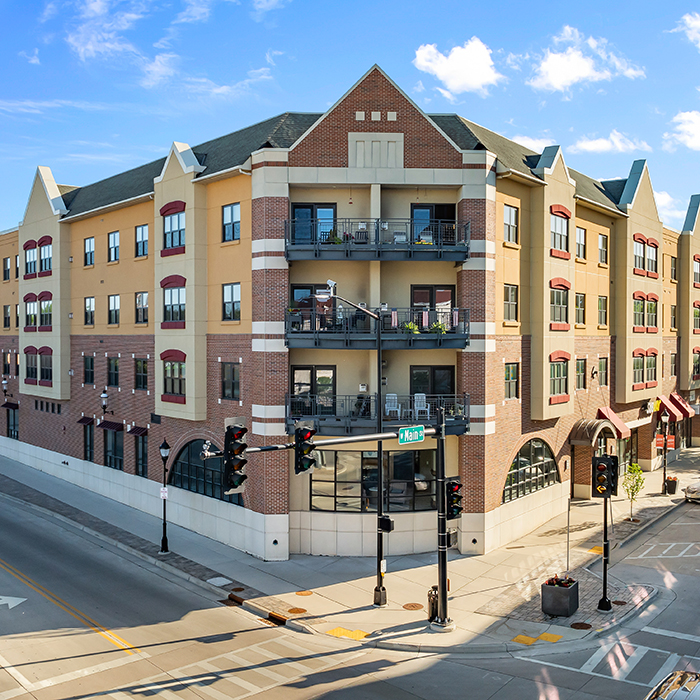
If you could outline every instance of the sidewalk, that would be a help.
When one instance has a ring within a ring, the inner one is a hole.
[[[449,614],[457,628],[448,634],[429,629],[426,614],[428,588],[437,583],[437,553],[389,557],[385,582],[389,603],[383,610],[372,607],[372,594],[376,581],[374,558],[313,557],[293,554],[288,562],[265,562],[175,525],[167,524],[171,554],[159,556],[161,520],[0,456],[0,497],[23,502],[45,514],[66,522],[235,601],[264,618],[282,622],[295,630],[329,635],[387,648],[434,652],[497,653],[575,642],[600,634],[635,617],[656,593],[650,586],[630,585],[610,577],[608,594],[613,603],[613,613],[601,614],[596,609],[602,591],[600,579],[586,568],[601,554],[602,500],[572,502],[570,573],[579,582],[580,608],[571,618],[550,618],[540,610],[540,584],[549,577],[566,571],[566,514],[558,516],[534,532],[502,548],[481,556],[462,556],[455,550],[449,550],[448,576],[450,581]],[[633,513],[640,523],[623,522],[629,514],[629,502],[621,495],[613,500],[614,528],[610,531],[611,547],[630,538],[685,500],[681,488],[700,478],[700,448],[685,449],[667,471],[680,480],[676,496],[660,496],[661,471],[646,474],[646,484]]]

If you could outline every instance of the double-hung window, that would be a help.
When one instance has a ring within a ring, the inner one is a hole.
[[[599,234],[598,239],[599,263],[604,264],[608,264],[608,236],[604,234]]]
[[[641,356],[634,356],[633,359],[633,384],[640,384],[644,382],[644,366],[645,358]]]
[[[48,327],[52,326],[52,300],[40,300],[40,310],[39,325],[42,327]]]
[[[135,359],[135,389],[140,389],[144,390],[148,389],[148,359]]]
[[[240,321],[240,306],[241,302],[240,291],[240,283],[231,283],[222,285],[222,292],[223,296],[222,305],[222,320],[227,321]]]
[[[580,293],[576,293],[575,298],[575,324],[585,324],[585,294]]]
[[[26,311],[25,326],[32,327],[37,326],[38,306],[38,301],[31,301],[26,303]]]
[[[670,262],[670,278],[673,282],[678,280],[677,271],[677,257],[671,255]]]
[[[109,386],[119,386],[119,358],[108,358],[108,368],[107,377],[108,375],[107,384]]]
[[[11,325],[11,305],[3,305],[3,329],[10,329]]]
[[[135,257],[144,257],[148,255],[148,225],[136,226],[135,233]]]
[[[568,323],[568,290],[554,289],[550,289],[550,321],[553,323]]]
[[[598,324],[602,326],[607,326],[608,322],[608,296],[598,296]]]
[[[670,358],[670,376],[672,377],[677,376],[677,353],[671,353]]]
[[[52,355],[39,355],[40,369],[40,380],[44,382],[52,382]]]
[[[3,281],[10,281],[11,260],[10,256],[3,259]]]
[[[693,311],[693,326],[694,330],[699,329],[700,329],[700,308],[694,306]]]
[[[95,382],[94,377],[94,356],[87,356],[87,355],[83,357],[83,383],[86,384],[94,385]]]
[[[115,262],[119,260],[119,231],[118,231],[108,233],[108,262]]]
[[[645,270],[645,244],[640,241],[634,241],[634,269]]]
[[[518,321],[518,285],[504,284],[504,321]]]
[[[568,361],[555,361],[550,363],[550,396],[558,396],[568,394]]]
[[[650,300],[646,302],[646,323],[647,327],[658,327],[657,312],[657,301]]]
[[[633,302],[633,325],[637,327],[641,327],[645,325],[645,300],[634,299]]]
[[[222,223],[223,227],[222,234],[222,242],[240,240],[240,203],[234,203],[222,207]]]
[[[600,386],[608,386],[608,357],[604,357],[599,359],[598,364],[598,381]]]
[[[166,322],[185,322],[186,300],[186,287],[173,287],[164,289],[164,313],[163,320]]]
[[[84,238],[84,266],[90,266],[94,265],[95,257],[95,241],[94,237]]]
[[[576,258],[582,259],[586,259],[586,229],[580,227],[576,227]]]
[[[646,357],[646,382],[655,382],[657,378],[657,358],[654,354]]]
[[[105,466],[119,470],[123,470],[123,431],[104,430],[104,462]]]
[[[577,359],[575,368],[576,372],[576,389],[578,390],[586,388],[586,359]]]
[[[148,292],[137,292],[135,296],[135,324],[143,324],[148,323]]]
[[[40,246],[40,272],[50,272],[52,269],[52,244],[49,244]]]
[[[656,273],[658,272],[658,249],[654,246],[649,243],[646,247],[647,257],[647,264],[646,268],[647,272]]]
[[[185,363],[174,361],[164,361],[164,393],[170,395],[185,396]]]
[[[120,295],[108,295],[108,324],[113,325],[119,324],[120,320]]]
[[[551,213],[550,219],[551,223],[551,247],[556,250],[568,252],[569,247],[568,240],[568,228],[569,220],[563,217]]]
[[[518,208],[508,205],[504,205],[504,240],[513,243],[518,243]]]
[[[185,211],[164,216],[164,249],[176,248],[185,246]]]
[[[94,325],[95,321],[95,297],[85,297],[84,300],[84,325],[90,326]]]
[[[505,363],[505,378],[504,397],[507,399],[519,397],[519,363]]]
[[[26,378],[36,380],[37,378],[37,354],[25,354],[25,358]]]
[[[221,362],[221,383],[222,381],[221,397],[225,399],[240,400],[240,367],[239,363]]]
[[[696,284],[700,284],[700,261],[694,260],[693,263],[693,275],[694,283]]]
[[[37,248],[30,248],[25,251],[25,274],[36,274],[37,270]]]
[[[677,329],[677,305],[670,305],[670,329]],[[700,326],[696,327],[700,328]]]
[[[148,476],[148,435],[137,435],[135,438],[135,475],[144,477]]]

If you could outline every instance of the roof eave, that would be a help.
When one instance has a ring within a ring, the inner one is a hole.
[[[585,197],[575,194],[573,199],[583,202],[592,208],[596,209],[605,213],[613,214],[621,218],[629,218],[629,214],[620,210],[620,209],[607,206]]]
[[[150,200],[154,198],[154,192],[152,191],[138,196],[115,202],[83,212],[72,215],[70,213],[60,219],[61,222],[76,221],[93,216],[98,213],[104,213],[142,202]]]

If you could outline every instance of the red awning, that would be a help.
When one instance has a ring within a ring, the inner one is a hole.
[[[663,412],[663,408],[666,408],[672,421],[678,421],[683,419],[683,414],[669,398],[664,395],[660,395],[656,398],[660,403],[659,409],[658,413],[661,414]]]
[[[103,420],[98,426],[99,428],[112,431],[123,431],[124,425],[121,423]]]
[[[140,436],[146,436],[148,433],[148,429],[143,427],[133,426],[128,432],[129,435]]]
[[[693,417],[695,414],[694,410],[687,402],[684,398],[677,393],[675,392],[670,394],[670,400],[678,407],[685,417]]]
[[[617,438],[622,439],[629,438],[631,435],[631,431],[615,412],[609,407],[605,406],[598,409],[597,417],[609,420],[614,426],[617,432]]]
[[[78,424],[85,425],[90,425],[94,423],[94,418],[87,416],[82,416],[77,422]]]

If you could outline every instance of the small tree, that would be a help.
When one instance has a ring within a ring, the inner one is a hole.
[[[632,462],[628,467],[622,481],[622,486],[630,502],[630,520],[632,520],[633,504],[639,494],[643,488],[645,483],[645,478],[642,470],[638,464]]]

